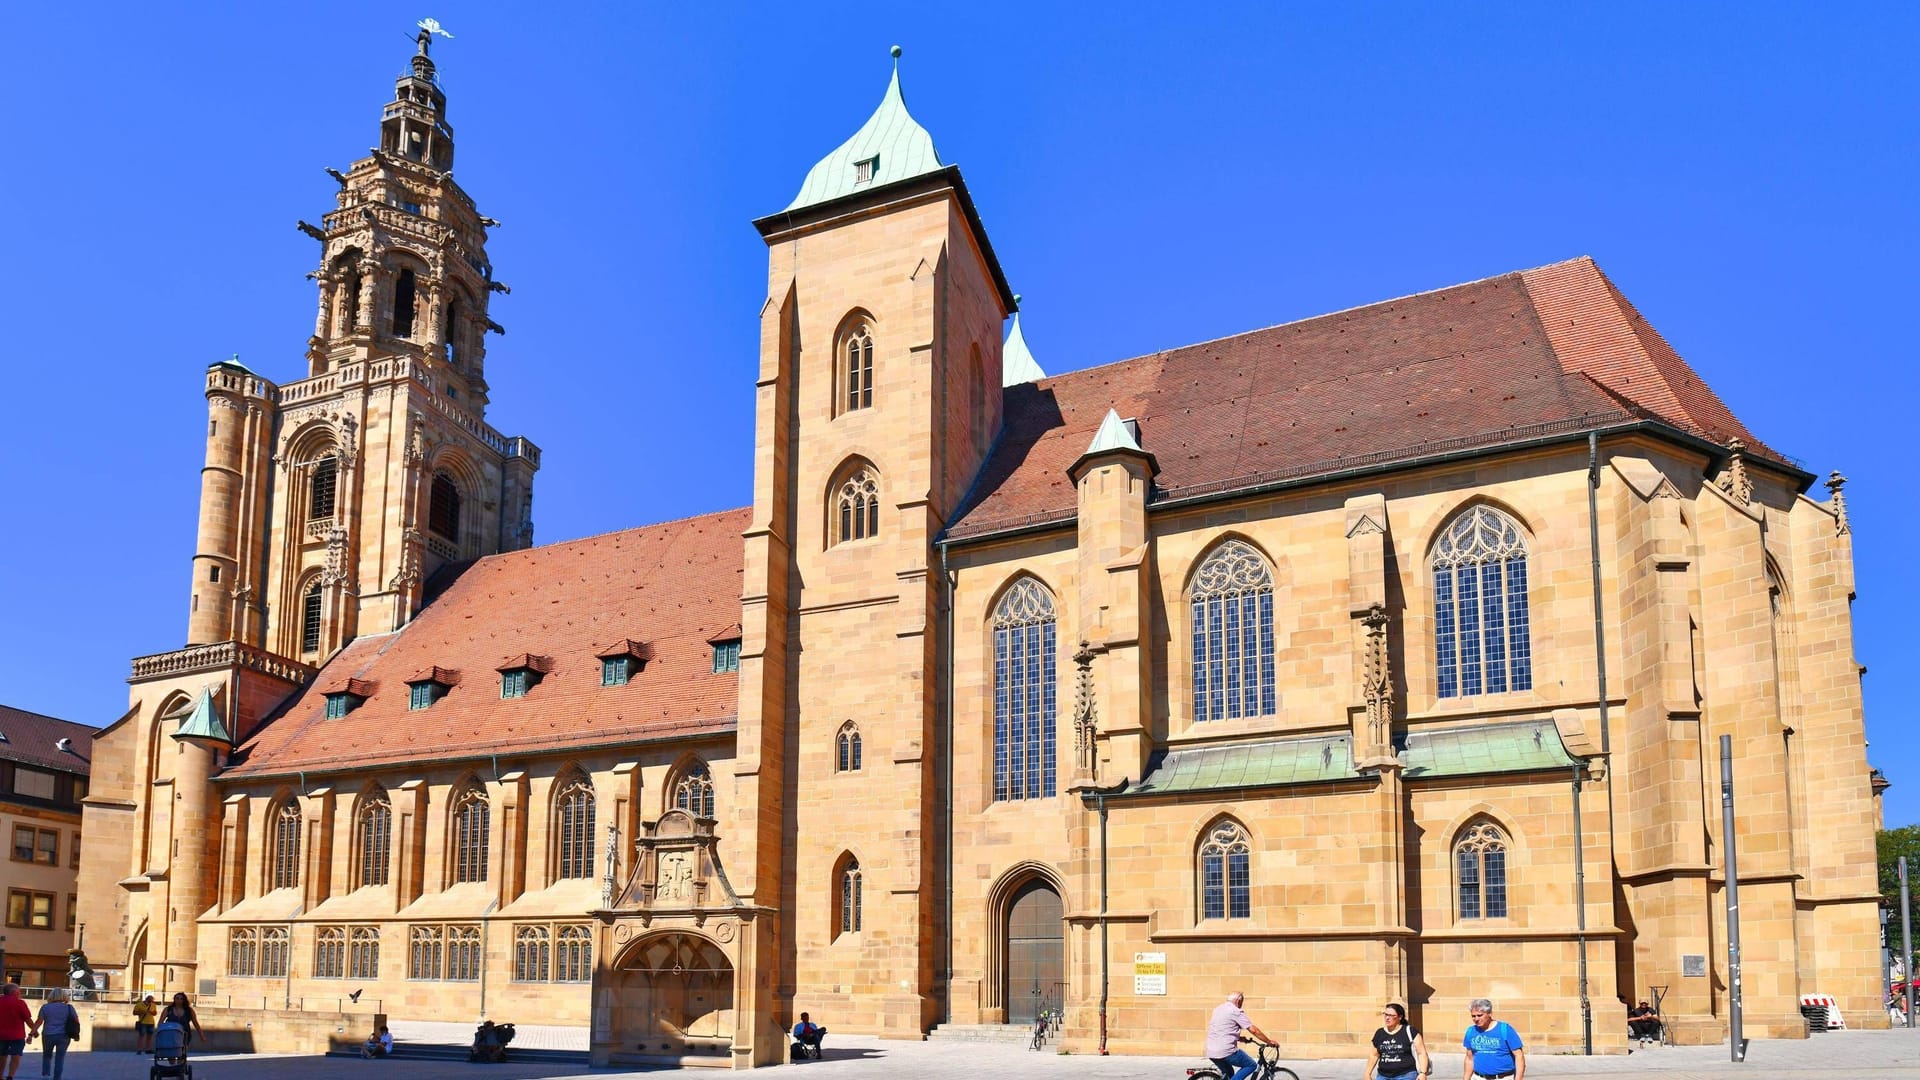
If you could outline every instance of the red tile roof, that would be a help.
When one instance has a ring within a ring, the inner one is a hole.
[[[92,739],[97,729],[90,726],[63,720],[7,706],[0,704],[0,759],[84,776],[90,772]],[[71,739],[71,753],[58,750],[58,741],[63,738]]]
[[[1109,408],[1139,421],[1141,446],[1158,458],[1155,501],[1237,490],[1286,479],[1294,479],[1649,418],[1717,443],[1742,438],[1752,452],[1775,458],[1621,296],[1589,257],[1250,332],[1007,389],[1004,429],[948,536],[958,539],[1073,519],[1077,497],[1066,471],[1085,450]]]
[[[324,718],[324,694],[310,687],[247,740],[226,777],[411,763],[437,759],[533,753],[732,731],[737,719],[737,675],[712,673],[710,637],[739,621],[746,509],[738,509],[481,559],[465,570],[401,632],[357,639],[325,665],[311,687],[339,687],[349,678],[375,683],[376,693],[342,719]],[[602,687],[599,655],[606,641],[646,641],[653,657],[627,686]],[[494,671],[506,656],[551,656],[553,669],[523,698],[502,701]],[[469,675],[430,708],[409,711],[407,681],[434,667]]]

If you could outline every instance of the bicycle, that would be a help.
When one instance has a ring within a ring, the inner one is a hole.
[[[1278,1064],[1278,1048],[1270,1043],[1259,1046],[1256,1070],[1252,1075],[1252,1080],[1299,1080],[1299,1075],[1292,1070]],[[1229,1080],[1217,1068],[1210,1065],[1208,1067],[1187,1069],[1185,1074],[1192,1080]]]

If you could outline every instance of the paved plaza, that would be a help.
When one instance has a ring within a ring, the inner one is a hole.
[[[1625,1056],[1588,1057],[1543,1054],[1528,1059],[1528,1075],[1539,1078],[1620,1075],[1676,1080],[1704,1077],[1792,1080],[1816,1077],[1920,1077],[1920,1031],[1834,1032],[1801,1041],[1754,1041],[1744,1064],[1731,1064],[1725,1046],[1656,1048]],[[863,1037],[830,1038],[825,1061],[759,1070],[754,1075],[773,1078],[905,1080],[977,1080],[981,1076],[1032,1077],[1042,1080],[1184,1080],[1185,1069],[1203,1064],[1198,1058],[1098,1057],[1030,1052],[1016,1046],[886,1041]],[[615,1078],[643,1073],[559,1065],[483,1066],[452,1062],[393,1060],[372,1063],[348,1058],[208,1055],[194,1059],[195,1080],[255,1080],[260,1077],[287,1080],[376,1074],[384,1080],[518,1080],[525,1078],[588,1076]],[[70,1056],[66,1075],[74,1080],[145,1080],[149,1061],[131,1053],[81,1054]],[[1358,1060],[1288,1061],[1304,1080],[1359,1080],[1364,1064]],[[1436,1054],[1436,1077],[1449,1080],[1458,1075],[1459,1052]],[[21,1077],[38,1075],[37,1050],[23,1062]],[[703,1070],[691,1075],[721,1075]]]

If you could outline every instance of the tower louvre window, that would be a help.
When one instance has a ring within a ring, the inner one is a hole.
[[[854,163],[855,177],[855,184],[866,184],[872,182],[877,174],[878,166],[878,155]]]
[[[459,537],[461,506],[461,495],[453,480],[444,472],[435,473],[431,488],[428,526],[431,531],[447,539],[457,541]]]
[[[322,608],[322,595],[320,582],[316,581],[309,586],[303,597],[301,647],[303,653],[316,652],[320,647]]]
[[[396,280],[394,292],[392,334],[398,338],[411,338],[414,330],[416,297],[416,281],[414,272],[410,269],[402,269]]]
[[[328,520],[334,517],[336,504],[337,460],[333,455],[318,459],[314,466],[311,480],[308,517],[310,521]]]

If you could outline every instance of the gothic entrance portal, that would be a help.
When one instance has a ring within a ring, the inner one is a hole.
[[[1006,933],[1006,982],[1004,999],[1008,1024],[1031,1024],[1043,1010],[1061,1008],[1064,1002],[1064,958],[1063,905],[1060,895],[1044,881],[1034,880],[1019,888],[1008,910]]]
[[[717,1063],[727,1061],[734,1039],[734,968],[715,943],[698,934],[667,932],[640,939],[623,954],[616,972],[609,1019],[615,1047],[611,1059],[614,1063],[709,1058]]]

